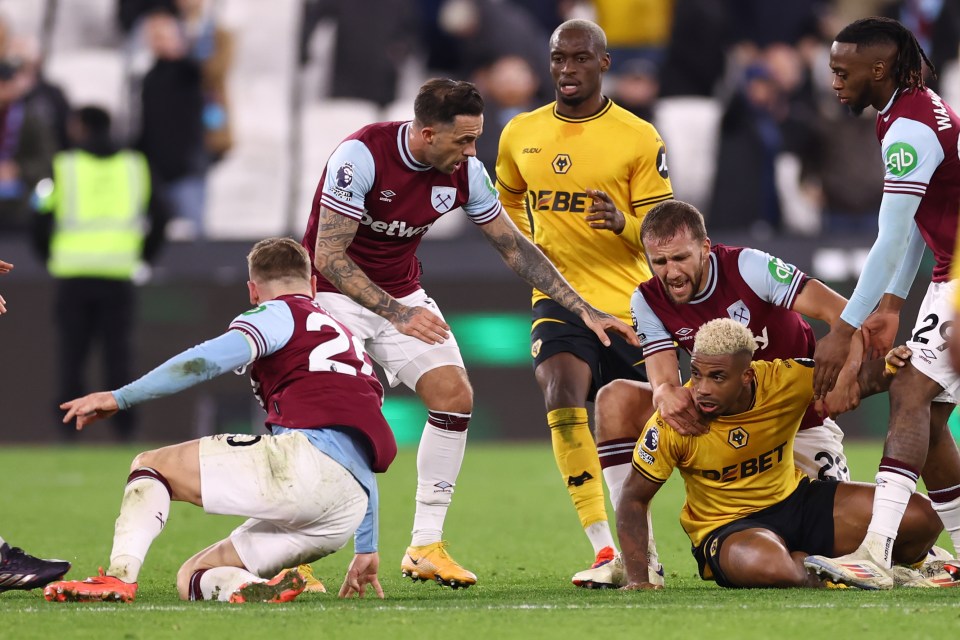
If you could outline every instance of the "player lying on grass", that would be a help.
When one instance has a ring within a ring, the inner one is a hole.
[[[234,318],[225,334],[180,353],[136,381],[116,391],[95,393],[64,403],[64,423],[77,419],[77,430],[140,402],[177,392],[231,370],[249,369],[254,392],[268,413],[266,423],[271,435],[216,435],[139,454],[132,464],[115,529],[109,568],[105,574],[82,581],[57,582],[45,587],[44,596],[51,601],[132,601],[136,595],[138,574],[150,545],[166,524],[171,500],[190,502],[210,513],[246,516],[250,518],[228,536],[187,560],[176,575],[180,599],[202,600],[286,602],[303,592],[304,578],[292,567],[318,559],[340,549],[354,533],[356,553],[339,594],[363,596],[368,584],[383,598],[377,576],[378,494],[374,472],[384,472],[396,455],[396,442],[381,412],[382,388],[358,340],[314,302],[315,286],[308,255],[299,244],[287,238],[258,241],[248,256],[250,302],[256,307]]]
[[[686,501],[681,512],[681,524],[691,541],[702,578],[727,587],[815,587],[824,584],[803,566],[807,554],[835,555],[850,552],[859,544],[870,518],[874,486],[860,483],[811,480],[794,465],[793,440],[813,395],[813,361],[805,358],[750,362],[757,345],[750,329],[729,318],[711,320],[700,328],[695,341],[691,364],[691,386],[697,408],[710,422],[710,432],[697,437],[683,436],[665,425],[658,412],[649,420],[635,448],[632,472],[625,481],[616,513],[628,589],[656,589],[648,572],[647,512],[650,501],[675,468],[679,469],[685,483]],[[925,496],[912,496],[892,553],[897,563],[916,563],[924,559],[944,527]],[[886,390],[890,377],[884,375],[884,362],[876,359],[861,366],[859,381],[863,397]],[[941,586],[908,566],[898,566],[893,575],[904,586]],[[873,576],[872,588],[891,588],[894,579],[884,573]],[[900,367],[910,355],[906,347],[898,347],[888,358]]]

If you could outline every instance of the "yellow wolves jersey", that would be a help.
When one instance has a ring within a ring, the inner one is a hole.
[[[664,144],[653,126],[609,101],[599,113],[585,118],[575,119],[557,115],[554,102],[537,110],[516,116],[507,125],[500,138],[496,175],[502,203],[513,221],[540,248],[584,299],[595,307],[630,323],[630,295],[637,285],[651,277],[639,236],[640,220],[653,204],[672,198]],[[584,219],[593,201],[585,193],[588,188],[606,192],[626,217],[626,225],[619,236],[608,230],[592,229]],[[548,297],[535,289],[532,302]]]
[[[711,530],[783,501],[795,490],[804,474],[794,466],[793,442],[803,416],[813,397],[813,361],[807,358],[756,362],[750,363],[756,374],[756,393],[753,407],[742,413],[718,418],[712,422],[708,433],[698,437],[682,436],[663,423],[658,412],[648,422],[634,450],[633,468],[656,484],[665,482],[674,468],[678,468],[685,482],[686,500],[681,511],[681,524],[694,546],[698,546]]]

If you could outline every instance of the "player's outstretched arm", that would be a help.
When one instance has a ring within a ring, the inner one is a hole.
[[[338,594],[340,598],[347,598],[355,595],[360,598],[364,597],[367,585],[371,585],[379,598],[384,599],[384,593],[378,579],[379,556],[378,552],[356,554],[349,567],[343,583]]]
[[[449,326],[438,316],[426,308],[405,306],[371,280],[346,252],[355,237],[359,222],[322,206],[319,213],[317,238],[315,247],[314,262],[318,271],[342,293],[361,305],[388,320],[402,333],[419,339],[429,344],[443,342],[449,335]]]
[[[624,482],[620,502],[616,509],[617,523],[617,533],[620,541],[627,582],[623,590],[646,590],[663,588],[650,582],[648,563],[648,547],[649,537],[648,516],[649,504],[661,485],[650,481],[634,469]]]
[[[111,417],[119,410],[118,403],[111,392],[96,392],[79,398],[62,403],[59,408],[67,412],[62,421],[66,425],[76,418],[76,430],[81,430],[88,425],[99,420]]]
[[[568,283],[544,254],[522,234],[506,215],[499,215],[492,221],[480,227],[488,240],[501,255],[507,265],[529,284],[543,292],[570,311],[577,314],[581,319],[598,337],[605,346],[609,346],[610,340],[605,332],[612,331],[620,335],[634,346],[639,346],[639,342],[632,328],[616,318],[589,305]]]

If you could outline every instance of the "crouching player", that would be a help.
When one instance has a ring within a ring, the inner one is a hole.
[[[315,286],[309,257],[300,244],[287,238],[258,241],[248,256],[250,303],[257,306],[234,319],[225,334],[181,353],[120,390],[96,393],[64,403],[65,423],[77,418],[77,430],[138,403],[177,392],[231,370],[249,368],[254,392],[266,410],[270,436],[216,435],[139,454],[133,461],[116,524],[109,568],[98,577],[48,584],[43,594],[50,601],[133,601],[139,574],[150,544],[166,525],[171,500],[193,503],[209,513],[246,516],[250,518],[225,538],[188,559],[177,573],[177,587],[181,599],[241,602],[287,602],[304,590],[304,577],[292,567],[321,558],[341,548],[355,532],[355,554],[339,595],[363,595],[369,584],[383,598],[378,578],[377,528],[378,496],[374,472],[384,472],[396,455],[396,442],[381,412],[382,388],[358,340],[314,302]]]
[[[690,538],[702,578],[726,587],[813,587],[825,584],[803,566],[808,554],[842,555],[857,548],[871,519],[874,487],[865,483],[812,481],[794,465],[793,440],[813,395],[813,362],[805,358],[750,362],[757,345],[749,329],[730,318],[709,321],[697,332],[692,357],[690,383],[697,410],[711,421],[709,433],[698,437],[684,436],[665,426],[657,412],[648,422],[635,447],[632,472],[624,484],[616,515],[628,590],[657,588],[648,572],[647,512],[650,500],[676,467],[685,481],[686,501],[681,512],[681,525]],[[898,565],[892,575],[873,575],[872,588],[892,588],[894,581],[905,586],[941,586],[908,565],[924,560],[943,527],[927,498],[914,494],[909,503],[892,553]],[[863,364],[859,381],[864,398],[890,386],[882,360]],[[901,367],[910,352],[903,346],[888,357]]]

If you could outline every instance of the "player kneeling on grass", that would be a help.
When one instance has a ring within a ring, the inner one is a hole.
[[[374,472],[384,472],[396,455],[396,442],[381,412],[382,388],[358,340],[314,302],[315,286],[308,255],[298,242],[285,238],[259,241],[248,255],[250,303],[258,306],[234,319],[225,334],[179,354],[136,381],[116,391],[96,393],[64,403],[64,423],[76,418],[78,429],[145,400],[172,394],[231,370],[249,368],[254,392],[268,413],[266,423],[272,435],[216,435],[143,453],[134,458],[117,520],[109,568],[98,577],[49,584],[43,594],[50,601],[132,601],[136,595],[138,574],[150,545],[166,524],[171,500],[190,502],[210,513],[246,516],[250,518],[225,538],[193,556],[178,570],[177,585],[181,599],[215,599],[233,602],[287,602],[304,591],[304,577],[292,567],[318,559],[340,549],[355,532],[355,554],[339,596],[363,595],[368,584],[383,598],[378,578],[377,528],[378,496]]]
[[[691,362],[691,386],[697,410],[710,420],[710,432],[698,437],[684,436],[663,424],[658,412],[650,419],[635,447],[632,472],[624,483],[616,516],[628,589],[657,589],[648,572],[648,509],[651,498],[677,467],[685,482],[686,500],[681,512],[681,524],[691,540],[702,578],[727,587],[816,587],[825,584],[803,566],[807,554],[839,555],[854,550],[862,539],[871,516],[874,486],[860,483],[811,480],[794,465],[793,440],[813,395],[813,360],[795,359],[750,362],[757,343],[748,328],[726,317],[703,324],[696,337]],[[911,497],[893,552],[895,562],[909,564],[923,561],[943,528],[941,521],[925,496]],[[863,364],[858,378],[863,397],[882,391],[890,385],[881,359]],[[894,578],[903,586],[942,586],[908,566],[899,566]],[[888,355],[888,361],[901,367],[911,353],[900,346]],[[871,588],[891,588],[894,580],[888,575],[875,575]]]

